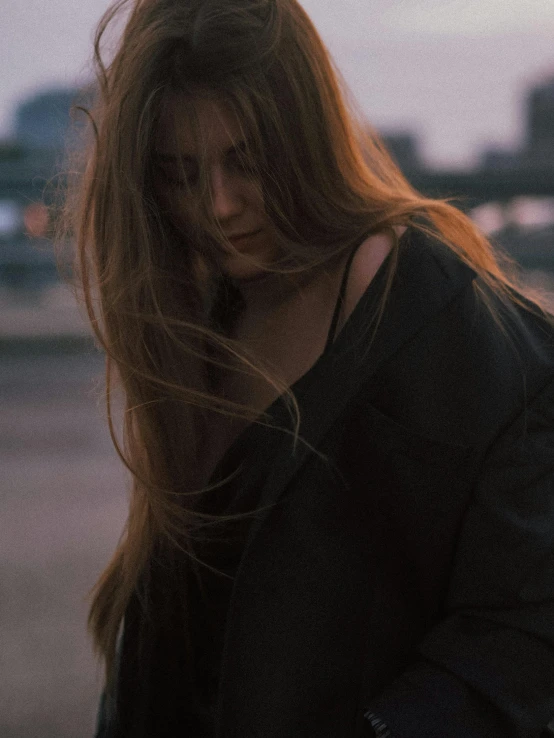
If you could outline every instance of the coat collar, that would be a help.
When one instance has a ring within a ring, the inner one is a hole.
[[[298,385],[300,405],[310,410],[301,417],[300,437],[304,440],[293,447],[292,434],[261,426],[257,426],[260,454],[266,453],[271,460],[270,472],[262,484],[257,515],[252,521],[241,561],[237,571],[228,613],[221,667],[221,678],[218,723],[222,717],[222,693],[229,675],[229,644],[235,642],[234,635],[245,598],[240,596],[242,579],[249,566],[249,552],[272,510],[311,455],[310,448],[317,448],[327,432],[349,403],[363,387],[365,394],[377,388],[378,370],[471,283],[477,274],[451,252],[447,247],[410,228],[401,239],[396,270],[391,289],[380,324],[374,336],[372,322],[386,283],[388,265],[392,255],[388,257],[360,300],[336,340],[331,351],[317,363],[317,372],[308,374]],[[278,399],[270,410],[272,424],[278,428],[290,428],[290,416],[284,401]],[[247,476],[243,485],[260,481]]]

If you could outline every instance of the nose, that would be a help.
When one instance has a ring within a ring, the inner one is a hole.
[[[223,170],[220,168],[215,168],[210,175],[210,190],[212,211],[215,218],[220,222],[229,220],[240,213],[245,205],[237,182]]]

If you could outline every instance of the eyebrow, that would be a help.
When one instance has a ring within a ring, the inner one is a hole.
[[[175,155],[156,151],[155,156],[158,161],[162,163],[195,163],[197,160],[195,156],[188,154],[184,154]],[[224,156],[228,156],[229,154],[240,153],[245,153],[247,145],[246,141],[242,140],[231,146],[224,152]]]

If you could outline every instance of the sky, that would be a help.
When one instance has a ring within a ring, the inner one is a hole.
[[[492,145],[515,149],[522,144],[525,129],[524,110],[526,89],[554,75],[554,0],[305,0],[301,1],[321,33],[355,99],[371,123],[384,132],[411,130],[420,137],[422,155],[433,165],[443,167],[469,167],[475,163],[484,149]],[[6,0],[0,3],[0,27],[3,33],[0,55],[0,137],[9,135],[16,104],[42,87],[70,85],[89,76],[93,29],[108,4],[107,0]]]

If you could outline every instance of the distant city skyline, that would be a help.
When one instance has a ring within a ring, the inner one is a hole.
[[[523,142],[525,93],[531,86],[554,75],[554,3],[543,0],[391,0],[374,0],[366,4],[359,0],[303,0],[303,4],[323,36],[368,122],[385,131],[411,131],[420,137],[423,157],[438,166],[472,166],[487,147],[519,148]],[[41,89],[70,85],[89,77],[92,30],[109,3],[104,0],[91,0],[78,6],[69,0],[27,0],[23,3],[3,3],[0,9],[0,26],[4,32],[0,54],[0,137],[9,136],[16,105]]]

